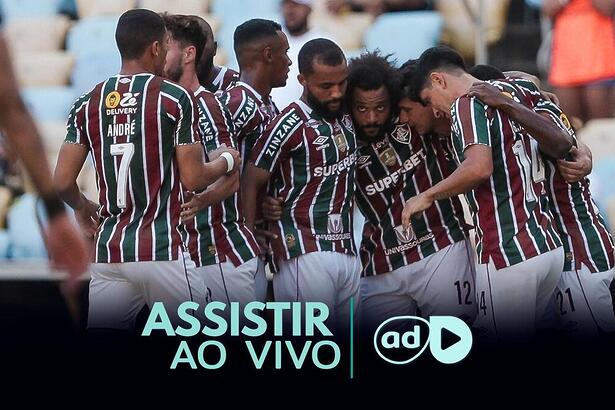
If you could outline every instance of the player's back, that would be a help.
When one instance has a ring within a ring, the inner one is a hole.
[[[481,263],[487,263],[491,257],[497,269],[513,265],[561,246],[561,242],[552,224],[546,193],[544,167],[540,167],[541,161],[537,143],[523,127],[510,119],[505,113],[487,106],[474,97],[462,96],[453,103],[451,114],[453,140],[459,161],[463,161],[463,151],[472,144],[485,145],[491,148],[493,171],[491,177],[466,195],[475,220],[477,239],[477,250]],[[505,81],[491,81],[489,82],[517,101],[531,108],[528,102],[523,99],[522,91],[512,83]]]
[[[180,234],[178,230],[181,194],[177,164],[175,160],[175,146],[183,144],[190,144],[201,141],[195,120],[197,116],[196,106],[188,93],[178,85],[151,74],[144,73],[135,75],[117,75],[99,84],[89,93],[81,97],[73,107],[69,119],[67,141],[88,146],[94,162],[99,196],[101,225],[96,236],[96,262],[111,263],[172,260],[177,259],[182,244]]]

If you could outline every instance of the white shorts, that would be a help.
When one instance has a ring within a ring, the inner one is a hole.
[[[134,329],[136,319],[138,314],[145,305],[151,307],[154,302],[163,302],[166,310],[172,323],[178,323],[177,308],[180,304],[186,301],[193,301],[203,305],[207,302],[207,292],[201,279],[197,276],[194,263],[180,252],[180,259],[173,261],[132,262],[124,263],[98,263],[92,264],[89,288],[89,307],[87,328],[92,329],[109,329],[130,330]]]
[[[497,270],[491,260],[488,264],[478,264],[476,271],[476,299],[478,303],[478,313],[473,326],[478,330],[480,336],[484,336],[488,342],[525,342],[531,340],[536,330],[540,326],[557,284],[560,279],[564,261],[563,249],[561,247],[512,266]]]
[[[329,318],[326,325],[331,325],[330,329],[340,331],[349,325],[351,297],[354,301],[354,312],[355,322],[359,306],[360,262],[356,256],[333,252],[312,252],[279,263],[279,272],[273,275],[274,301],[283,302],[322,302],[326,304],[329,310]]]
[[[229,262],[225,262],[201,267],[197,268],[197,272],[202,279],[209,290],[212,301],[219,301],[229,304],[232,302],[239,302],[242,307],[253,301],[265,301],[258,298],[257,291],[257,276],[259,273],[259,258],[255,257],[241,265],[235,266]],[[264,271],[260,272],[264,277]]]
[[[554,308],[560,320],[560,324],[571,338],[578,341],[599,338],[600,331],[608,333],[615,332],[615,314],[613,310],[613,303],[610,286],[615,274],[615,268],[604,272],[592,273],[584,264],[580,270],[563,272],[553,298]]]
[[[476,316],[477,307],[475,297],[475,263],[470,240],[465,240],[453,244],[421,260],[387,273],[361,278],[361,320],[365,330],[372,331],[388,318],[399,316],[416,316],[418,306],[423,317],[435,315],[447,315],[459,317],[471,324]]]

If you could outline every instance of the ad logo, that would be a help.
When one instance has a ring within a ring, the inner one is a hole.
[[[461,319],[451,316],[432,316],[427,320],[423,318],[414,316],[401,316],[388,319],[381,324],[375,332],[373,341],[375,349],[379,356],[388,363],[399,365],[407,364],[415,360],[423,354],[428,346],[434,358],[443,364],[452,364],[462,361],[469,353],[473,343],[472,333],[468,325]]]
[[[341,214],[332,214],[328,215],[328,232],[331,234],[338,234],[342,232],[343,228],[343,226],[341,218]]]

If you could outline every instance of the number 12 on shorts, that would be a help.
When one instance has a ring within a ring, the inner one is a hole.
[[[118,208],[122,209],[126,209],[126,203],[127,189],[129,165],[134,154],[134,143],[121,143],[119,144],[114,144],[110,146],[110,152],[112,156],[121,156],[117,179],[117,196],[116,194]]]

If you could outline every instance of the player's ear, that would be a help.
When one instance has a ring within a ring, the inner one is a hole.
[[[438,72],[433,72],[430,74],[430,78],[432,85],[435,85],[441,88],[446,88],[446,80],[442,73]]]
[[[263,49],[263,53],[265,61],[269,63],[273,60],[273,55],[272,50],[270,46],[268,46]]]
[[[190,46],[184,49],[184,63],[190,63],[195,61],[196,55],[196,47],[194,46]]]
[[[306,79],[304,75],[302,74],[298,74],[297,77],[298,82],[303,86],[305,87],[306,85]]]
[[[217,41],[214,41],[213,51],[213,56],[216,56],[218,47],[218,45]]]

